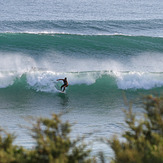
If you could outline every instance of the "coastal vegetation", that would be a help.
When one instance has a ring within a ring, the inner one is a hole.
[[[115,154],[111,161],[107,160],[102,152],[96,156],[91,156],[91,150],[88,143],[87,145],[84,141],[84,136],[73,139],[70,137],[71,129],[71,124],[68,122],[61,122],[61,114],[59,115],[53,114],[51,119],[49,118],[37,118],[30,129],[31,137],[35,140],[35,146],[30,149],[26,149],[23,147],[14,144],[14,139],[16,138],[13,134],[7,133],[4,129],[0,129],[0,163],[93,163],[97,162],[126,163],[163,163],[163,97],[155,97],[150,95],[144,98],[144,111],[139,115],[135,112],[132,111],[132,107],[125,111],[126,119],[126,123],[128,127],[128,130],[124,132],[122,136],[124,138],[124,142],[114,135],[112,139],[103,138],[103,142],[109,145],[113,150]]]

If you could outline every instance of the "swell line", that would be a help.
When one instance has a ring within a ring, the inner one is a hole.
[[[155,35],[157,30],[161,34],[163,34],[161,31],[162,31],[163,19],[151,19],[147,20],[107,20],[103,21],[89,20],[90,21],[84,20],[54,20],[48,21],[50,20],[29,21],[1,21],[0,24],[0,31],[5,32],[11,32],[24,33],[28,32],[35,33],[45,33],[43,32],[50,33],[60,33],[79,34],[88,35],[88,34],[92,35],[103,34],[110,34],[119,33],[134,35],[132,34],[140,35],[144,33],[144,34]]]

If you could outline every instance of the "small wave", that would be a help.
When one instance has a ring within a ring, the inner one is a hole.
[[[88,35],[108,35],[117,33],[120,34],[134,35],[155,36],[159,36],[163,34],[162,31],[163,20],[161,19],[150,19],[148,20],[107,20],[103,21],[91,20],[89,21],[85,20],[72,21],[74,20],[54,20],[27,21],[1,21],[0,24],[0,31],[4,32],[23,33],[60,33]]]
[[[120,36],[133,37],[137,38],[135,37],[139,38],[137,37],[156,38],[163,38],[163,36],[159,35],[160,36],[149,36],[145,35],[141,34],[143,35],[138,35],[123,33],[98,33],[94,34],[88,33],[83,34],[85,33],[80,33],[66,32],[50,31],[46,30],[42,30],[40,31],[18,31],[20,32],[9,31],[1,32],[0,35],[7,34],[15,34],[15,36],[20,34],[24,35],[23,34],[43,35],[47,36],[45,35],[50,36],[60,35],[63,36],[61,35],[66,36],[68,35],[73,36],[91,36],[89,37],[93,36],[91,37],[96,36]]]

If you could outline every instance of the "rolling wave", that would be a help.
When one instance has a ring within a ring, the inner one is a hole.
[[[163,73],[155,73],[151,72],[147,73],[143,72],[125,72],[103,71],[81,72],[55,73],[57,72],[48,71],[30,70],[32,71],[22,73],[14,72],[1,72],[0,75],[1,78],[0,83],[0,89],[5,89],[15,87],[19,87],[22,89],[30,89],[34,90],[37,92],[58,93],[56,86],[58,87],[62,85],[62,82],[55,81],[59,78],[63,78],[63,76],[67,76],[69,83],[69,87],[66,92],[72,92],[70,91],[76,89],[76,92],[79,88],[81,92],[83,88],[87,88],[89,90],[93,89],[103,91],[101,92],[106,92],[112,90],[116,91],[117,90],[148,90],[156,88],[160,88],[163,87]]]

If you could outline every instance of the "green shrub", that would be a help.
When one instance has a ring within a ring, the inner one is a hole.
[[[36,120],[36,123],[34,123],[32,128],[31,129],[32,133],[32,137],[35,139],[36,143],[35,147],[29,150],[13,145],[13,142],[15,138],[15,136],[11,134],[6,133],[4,130],[1,130],[2,133],[0,135],[0,163],[80,163],[80,162],[84,163],[88,163],[92,161],[92,159],[90,159],[90,150],[88,150],[87,145],[83,143],[83,137],[73,140],[69,137],[71,125],[67,122],[62,122],[59,115],[53,114],[52,119],[44,118],[40,118]]]
[[[163,98],[159,97],[147,96],[145,99],[145,112],[143,115],[143,119],[140,120],[136,119],[136,114],[133,113],[131,107],[128,112],[127,110],[126,113],[126,122],[129,128],[129,130],[125,132],[123,136],[126,140],[127,141],[120,142],[117,137],[115,137],[110,141],[109,139],[108,142],[111,146],[115,154],[115,158],[112,161],[112,163],[162,163],[163,161]]]
[[[10,134],[5,131],[2,129],[0,129],[0,163],[7,163],[14,162],[12,163],[22,162],[19,160],[23,160],[24,156],[24,152],[25,150],[21,147],[19,147],[15,145],[13,145],[13,140],[14,142],[15,136],[12,134]]]
[[[37,162],[41,163],[45,162],[54,163],[67,163],[86,162],[91,162],[89,161],[91,160],[86,158],[90,155],[90,150],[86,149],[87,145],[82,142],[84,138],[78,138],[74,140],[71,140],[69,136],[71,129],[70,131],[71,125],[67,122],[62,122],[59,115],[53,114],[52,119],[44,118],[38,118],[37,123],[33,125],[32,132],[32,136],[36,141],[36,145],[34,149],[30,151],[30,156],[29,161],[33,159],[33,162]]]

